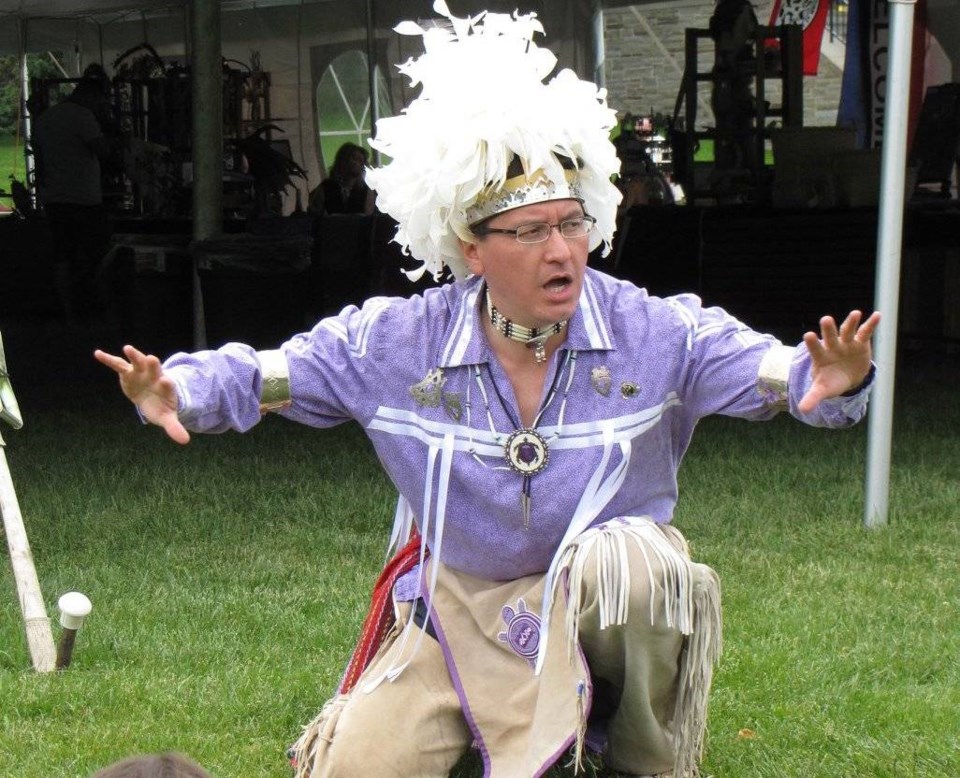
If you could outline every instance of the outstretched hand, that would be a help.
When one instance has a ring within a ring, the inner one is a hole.
[[[186,444],[190,439],[189,433],[179,420],[177,413],[178,397],[174,381],[164,374],[159,359],[154,356],[144,354],[132,346],[123,346],[123,353],[126,358],[110,354],[100,350],[94,352],[95,359],[118,373],[121,388],[125,396],[133,402],[147,421],[163,428],[169,437],[177,443]]]
[[[871,338],[880,320],[880,312],[874,312],[861,324],[861,311],[853,310],[838,328],[832,316],[825,316],[820,320],[821,338],[815,332],[807,332],[802,338],[809,351],[812,363],[811,371],[813,383],[797,406],[802,413],[812,412],[822,400],[838,396],[859,386],[866,378],[870,370],[872,354]]]

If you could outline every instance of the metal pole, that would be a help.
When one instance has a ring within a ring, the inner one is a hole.
[[[905,191],[905,168],[914,8],[915,0],[890,0],[889,52],[884,110],[875,304],[883,317],[876,332],[875,359],[878,369],[868,421],[868,444],[864,523],[869,528],[886,525],[888,517],[889,482],[890,471],[900,269]]]
[[[208,239],[222,230],[222,71],[220,5],[219,0],[198,0],[193,4],[192,109],[193,147],[193,240]],[[195,349],[206,348],[206,331],[202,292],[196,258],[193,264],[193,336]]]
[[[368,72],[368,87],[371,104],[370,109],[370,116],[371,126],[370,137],[374,139],[376,131],[376,123],[379,118],[379,107],[378,88],[376,74],[376,49],[375,42],[376,16],[374,0],[366,0],[367,48]],[[374,149],[372,162],[376,166],[380,164],[380,152]]]
[[[39,207],[37,199],[36,187],[34,178],[35,162],[31,149],[32,127],[32,116],[29,110],[30,87],[26,47],[27,47],[28,21],[23,19],[20,26],[20,38],[18,43],[20,63],[21,93],[21,109],[24,120],[24,140],[23,147],[25,167],[25,179],[24,184],[28,187],[35,206]]]

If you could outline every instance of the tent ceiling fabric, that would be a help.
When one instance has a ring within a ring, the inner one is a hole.
[[[0,25],[5,21],[3,17],[26,18],[51,17],[71,18],[84,17],[94,18],[101,23],[119,14],[141,12],[153,14],[173,11],[188,4],[186,0],[173,1],[153,0],[0,0]],[[927,0],[931,31],[952,55],[960,51],[960,0]],[[392,22],[411,17],[411,9],[421,6],[419,16],[430,15],[430,3],[417,0],[373,0],[373,6],[377,9],[379,26],[392,26]],[[357,0],[222,0],[222,6],[225,11],[286,5],[291,6],[319,4],[362,4]],[[456,13],[474,12],[483,8],[511,11],[515,8],[526,10],[538,3],[468,2],[450,0],[451,9]],[[583,0],[579,4],[591,12],[598,7],[619,7],[631,5],[662,4],[670,0]]]
[[[367,50],[367,3],[362,0],[255,0],[223,0],[220,44],[223,57],[242,66],[256,56],[270,76],[270,123],[279,126],[283,138],[290,141],[295,158],[307,169],[312,183],[320,177],[322,165],[318,136],[317,85],[327,65],[344,50]],[[170,63],[188,61],[190,45],[186,10],[190,3],[167,0],[0,0],[0,54],[58,51],[65,75],[76,77],[89,62],[100,61],[112,75],[120,57],[147,43]],[[547,32],[544,42],[557,56],[561,67],[571,67],[583,77],[592,77],[594,51],[592,19],[599,0],[447,0],[452,13],[462,17],[485,9],[510,13],[518,8],[539,13]],[[409,89],[394,66],[416,53],[410,40],[391,31],[400,20],[433,18],[433,0],[368,0],[374,14],[376,60],[386,81],[393,111],[399,110],[409,97]]]
[[[0,0],[0,14],[25,18],[48,17],[64,17],[68,18],[109,16],[127,12],[173,10],[189,4],[183,0],[176,2],[160,0]],[[414,15],[423,17],[432,14],[432,3],[428,0],[373,0],[372,5],[376,10],[379,23],[407,19]],[[258,9],[279,6],[294,6],[320,4],[342,4],[363,5],[357,0],[222,0],[221,5],[224,11]],[[475,13],[484,9],[511,12],[516,9],[527,10],[527,6],[537,6],[541,3],[503,2],[496,0],[485,2],[470,2],[449,0],[449,6],[455,14]],[[600,0],[584,0],[580,4],[592,10],[600,5]],[[621,2],[612,5],[625,4]]]
[[[27,49],[35,51],[52,49],[67,51],[96,39],[98,46],[105,30],[142,25],[151,42],[158,23],[165,18],[183,34],[185,10],[192,3],[179,0],[0,0],[0,54],[17,53],[21,44],[20,37],[22,26],[27,30]],[[545,0],[447,0],[453,14],[464,16],[484,10],[511,13],[518,9],[537,12],[547,27],[546,45],[554,49],[563,64],[579,71],[591,60],[590,52],[579,51],[590,38],[591,20],[602,0],[566,0],[549,3]],[[365,36],[367,3],[362,0],[221,0],[225,25],[230,19],[263,18],[268,14],[297,15],[305,21],[302,30],[315,39],[352,39]],[[385,36],[400,21],[433,17],[432,0],[369,0],[378,36]],[[578,39],[577,52],[559,50],[572,38]]]
[[[145,10],[153,10],[169,8],[181,8],[189,3],[183,0],[173,2],[161,0],[0,0],[0,13],[29,17],[54,16],[71,18]],[[299,0],[224,0],[221,4],[224,9],[239,8],[266,7],[276,5],[300,5]],[[303,0],[304,3],[323,2],[334,2],[338,0]]]

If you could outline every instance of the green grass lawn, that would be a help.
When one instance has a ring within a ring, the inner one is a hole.
[[[694,155],[694,161],[700,163],[712,163],[714,160],[714,141],[709,138],[704,138],[699,140]],[[764,154],[764,164],[769,167],[774,164],[773,152],[771,148],[766,148]]]
[[[10,177],[13,176],[23,182],[25,166],[22,142],[18,145],[14,136],[8,135],[0,135],[0,191],[10,192]],[[0,201],[9,206],[13,204],[7,196],[0,196]]]
[[[20,432],[3,428],[7,454],[49,610],[66,590],[81,590],[95,606],[78,637],[72,666],[62,674],[36,675],[31,669],[9,564],[0,563],[0,775],[33,778],[82,776],[127,754],[172,749],[187,752],[219,777],[289,776],[282,751],[333,690],[356,635],[383,554],[394,498],[365,439],[355,426],[319,432],[271,417],[248,435],[197,436],[185,449],[170,443],[157,428],[142,428],[110,379],[64,383],[53,365],[37,370],[16,356],[16,343],[4,338],[26,425]],[[861,527],[866,426],[843,432],[814,431],[783,417],[765,425],[713,418],[703,423],[681,473],[681,500],[676,522],[691,540],[696,556],[719,570],[724,588],[725,652],[714,681],[704,773],[721,778],[960,776],[960,503],[956,356],[901,368],[898,392],[890,525],[870,532]],[[479,776],[475,766],[466,766],[458,775]]]

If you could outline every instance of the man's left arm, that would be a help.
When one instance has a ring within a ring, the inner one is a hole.
[[[768,419],[785,410],[806,424],[823,427],[843,427],[857,422],[865,412],[872,371],[870,339],[880,319],[876,312],[864,321],[859,311],[852,312],[838,328],[831,316],[821,318],[821,334],[806,333],[801,344],[787,347],[774,337],[755,332],[719,308],[699,308],[695,296],[679,296],[670,302],[691,329],[688,338],[691,361],[686,373],[684,401],[698,418],[715,413],[754,420]]]
[[[808,414],[814,411],[823,400],[857,394],[869,384],[873,373],[871,339],[880,319],[880,312],[875,312],[862,322],[862,312],[854,310],[850,313],[839,327],[831,316],[825,316],[820,321],[821,333],[808,332],[802,337],[810,358],[810,385],[797,405],[797,410],[802,414]]]

